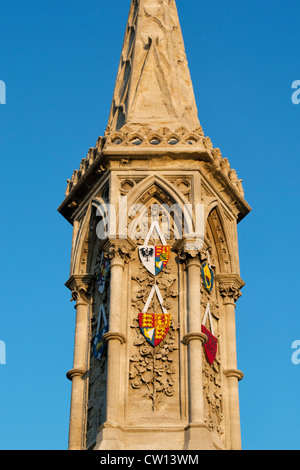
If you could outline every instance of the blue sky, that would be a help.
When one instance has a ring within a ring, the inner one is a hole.
[[[130,1],[74,0],[1,0],[0,57],[0,79],[7,83],[6,105],[0,105],[1,207],[1,271],[0,340],[6,343],[6,365],[0,365],[0,449],[67,449],[71,384],[64,375],[72,367],[75,311],[64,283],[68,280],[72,229],[56,210],[64,198],[67,179],[106,128],[129,8]],[[300,412],[299,387],[300,366],[291,363],[292,342],[300,338],[300,310],[298,304],[299,227],[300,107],[291,102],[293,80],[300,80],[299,0],[255,0],[239,2],[232,0],[177,0],[177,4],[201,123],[205,133],[229,160],[243,182],[246,198],[254,211],[239,224],[241,275],[247,284],[237,305],[237,330],[238,366],[246,375],[240,386],[240,401],[243,449],[299,449],[298,425]]]

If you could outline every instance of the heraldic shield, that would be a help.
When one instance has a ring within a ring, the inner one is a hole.
[[[215,361],[217,352],[217,345],[218,341],[214,334],[212,321],[210,309],[210,304],[208,303],[206,310],[205,316],[201,327],[201,331],[208,337],[208,341],[207,342],[204,346],[205,351],[208,362],[211,364]],[[207,316],[209,316],[211,331],[210,331],[205,327],[205,323],[207,318]]]
[[[103,339],[104,334],[108,332],[108,326],[105,326],[95,337],[93,341],[93,353],[95,358],[99,360],[100,360],[105,350],[106,346],[106,345]]]
[[[139,313],[139,322],[141,330],[144,336],[149,343],[154,347],[158,345],[166,336],[170,327],[171,319],[171,314],[161,314],[143,313]]]
[[[160,291],[156,285],[154,285],[151,290],[149,297],[145,305],[143,312],[139,314],[139,323],[141,331],[144,336],[149,343],[154,347],[158,345],[166,336],[169,330],[171,323],[171,315],[163,308],[162,304],[163,302]],[[154,293],[155,290],[162,308],[163,313],[147,313],[148,309]]]
[[[104,259],[103,253],[102,251],[101,260],[99,266],[95,273],[96,281],[98,289],[101,295],[104,291],[105,290],[106,284],[109,274],[110,267],[110,263],[109,261]]]
[[[213,271],[209,265],[208,263],[204,263],[201,268],[202,280],[203,278],[204,285],[207,291],[210,293],[212,290],[214,282],[214,275]]]
[[[95,358],[99,360],[101,360],[101,358],[105,350],[106,346],[106,344],[103,339],[104,334],[108,332],[108,326],[104,307],[101,303],[99,314],[97,330],[97,334],[93,340],[93,353]],[[104,326],[102,328],[100,332],[101,316],[103,317]]]
[[[151,274],[155,276],[161,272],[167,264],[170,256],[171,251],[171,247],[165,243],[165,239],[163,235],[157,222],[153,222],[150,229],[146,239],[144,245],[138,248],[139,252],[139,256],[141,261],[146,268]],[[162,242],[162,245],[148,245],[151,234],[155,228],[156,229]]]

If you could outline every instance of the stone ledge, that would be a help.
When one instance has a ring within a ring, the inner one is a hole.
[[[224,375],[228,378],[232,377],[236,377],[240,382],[244,377],[244,376],[243,372],[242,372],[237,369],[228,369],[223,371]]]
[[[111,340],[119,340],[121,344],[125,344],[127,341],[126,336],[119,332],[108,332],[103,335],[103,340],[107,343]]]
[[[189,341],[197,340],[199,340],[203,343],[201,344],[206,344],[208,340],[208,338],[205,334],[196,332],[190,332],[183,337],[183,344],[187,345],[191,342]]]
[[[87,370],[85,369],[71,369],[71,370],[67,372],[66,376],[68,379],[68,380],[72,381],[74,377],[82,377],[86,374]]]

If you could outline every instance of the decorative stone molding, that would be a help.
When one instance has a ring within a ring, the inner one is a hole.
[[[123,126],[122,130],[116,131],[112,130],[108,125],[105,135],[106,139],[106,146],[127,147],[131,147],[135,148],[140,147],[159,147],[161,146],[173,148],[179,146],[200,146],[204,149],[212,149],[211,141],[205,137],[201,127],[192,132],[182,126],[173,131],[165,126],[158,129],[153,129],[147,126],[139,126],[138,130],[128,126]]]
[[[208,338],[205,334],[201,333],[194,332],[190,332],[183,337],[183,344],[187,345],[191,342],[190,341],[196,340],[200,340],[201,341],[203,345],[207,343],[208,339]]]
[[[103,340],[107,343],[111,340],[118,340],[121,344],[125,344],[127,341],[126,336],[119,332],[113,332],[109,331],[103,335]]]
[[[105,143],[105,137],[99,137],[95,146],[95,148],[90,148],[88,152],[87,157],[82,159],[80,164],[79,169],[75,169],[72,175],[71,179],[67,179],[67,186],[65,196],[68,197],[72,190],[76,187],[79,182],[95,163],[98,156],[100,155]],[[100,176],[106,172],[106,168],[101,165],[100,164],[96,171]]]
[[[238,178],[238,176],[235,170],[231,168],[228,158],[223,158],[222,154],[219,148],[213,148],[211,151],[212,156],[214,160],[214,163],[217,169],[220,170],[223,175],[227,178],[242,197],[244,197],[244,190],[242,184],[242,180]]]
[[[219,290],[222,297],[227,300],[233,299],[235,302],[239,299],[242,294],[241,295],[240,289],[233,285],[228,286],[221,284],[219,286]]]
[[[87,370],[85,369],[70,369],[72,370],[68,371],[66,375],[69,380],[72,381],[74,377],[82,377],[86,374]]]
[[[185,237],[175,242],[172,248],[178,253],[178,258],[187,263],[194,261],[200,265],[200,255],[203,249],[203,243],[201,240],[198,244],[193,242],[193,239]],[[195,239],[197,239],[196,234],[195,235]]]
[[[73,274],[70,278],[66,283],[66,287],[70,289],[72,293],[71,301],[75,301],[77,306],[79,302],[85,304],[90,303],[88,302],[92,292],[94,276],[90,274]]]
[[[236,377],[240,382],[244,377],[244,373],[236,369],[228,369],[223,371],[224,375],[228,378],[232,377]]]
[[[136,244],[129,238],[125,239],[114,239],[106,238],[99,243],[99,250],[103,251],[106,258],[112,260],[121,260],[122,262],[129,263],[130,259],[131,252],[136,248]]]
[[[155,130],[145,126],[141,126],[138,131],[129,126],[125,126],[119,131],[113,131],[108,127],[104,137],[99,137],[94,148],[90,148],[87,157],[81,160],[79,168],[74,170],[71,178],[67,180],[67,187],[65,193],[66,199],[77,186],[94,167],[98,175],[102,176],[107,170],[102,157],[106,150],[120,149],[130,150],[131,154],[139,149],[150,150],[174,150],[179,148],[183,151],[199,150],[207,152],[216,171],[221,174],[234,188],[243,199],[244,197],[244,192],[241,179],[239,179],[235,170],[231,168],[227,158],[223,158],[219,148],[213,148],[211,138],[204,136],[201,126],[192,133],[182,126],[174,131],[164,127]],[[79,205],[76,199],[68,203],[68,208],[77,208]],[[122,158],[121,166],[128,166],[129,158]]]

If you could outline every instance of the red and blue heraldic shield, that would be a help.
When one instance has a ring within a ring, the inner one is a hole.
[[[205,351],[208,362],[211,364],[215,361],[217,352],[217,339],[203,324],[201,328],[201,329],[204,334],[208,337],[208,341],[207,342],[204,346]]]
[[[170,327],[171,321],[171,314],[167,314],[161,313],[162,314],[144,313],[139,313],[139,322],[140,328],[144,336],[149,343],[154,347],[158,345],[166,336]]]

